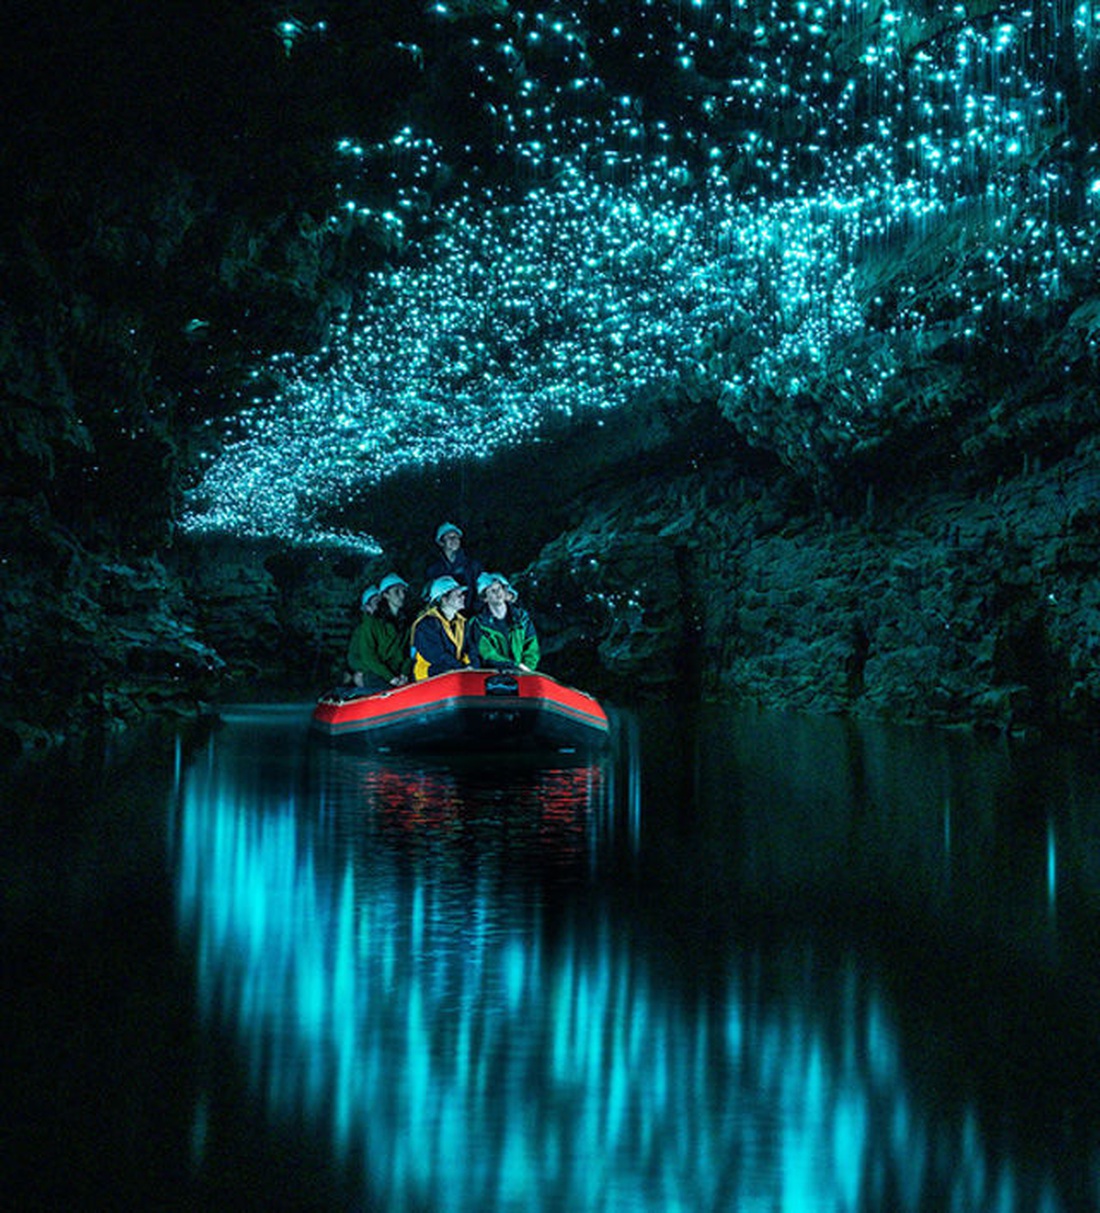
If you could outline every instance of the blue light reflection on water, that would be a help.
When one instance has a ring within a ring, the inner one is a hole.
[[[850,957],[834,967],[797,941],[770,959],[733,938],[718,945],[721,972],[693,975],[690,956],[669,963],[615,895],[647,841],[636,753],[566,766],[483,772],[271,743],[272,725],[242,720],[220,731],[182,777],[175,858],[181,927],[197,956],[199,998],[205,1019],[235,1026],[255,1093],[273,1120],[324,1126],[336,1165],[360,1176],[365,1197],[388,1209],[662,1210],[1063,1209],[1052,1179],[990,1146],[973,1111],[936,1116],[911,1092],[905,1052],[890,1004],[874,979]],[[803,834],[804,867],[788,865],[784,879],[812,882],[825,854],[835,854],[834,817],[809,805],[787,815],[755,809],[756,847],[737,851],[743,879],[771,879],[766,864],[800,850],[797,840],[774,838],[777,830]],[[932,787],[929,838],[947,850],[941,807],[959,789]],[[758,751],[744,756],[742,793],[774,771]],[[859,779],[879,790],[890,784],[871,753]],[[919,856],[935,883],[947,869],[944,853]],[[828,758],[818,749],[818,782],[828,787]],[[882,838],[854,865],[872,861]]]

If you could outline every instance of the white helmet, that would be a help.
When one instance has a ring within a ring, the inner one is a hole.
[[[490,586],[495,583],[499,583],[503,588],[508,589],[508,582],[502,574],[494,572],[484,572],[479,575],[477,582],[477,589],[479,596],[483,595]]]
[[[428,592],[428,599],[430,603],[436,603],[446,594],[456,589],[460,589],[464,591],[466,587],[452,576],[446,575],[437,578],[432,582]]]

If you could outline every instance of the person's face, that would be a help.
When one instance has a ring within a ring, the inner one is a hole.
[[[451,560],[461,547],[462,538],[457,532],[451,531],[445,534],[440,542],[444,553]]]
[[[494,581],[485,589],[484,594],[486,600],[490,607],[499,607],[505,605],[507,601],[506,591],[500,582]]]
[[[405,603],[407,588],[403,585],[394,585],[387,588],[384,594],[391,609],[395,613],[399,612]]]
[[[442,603],[445,609],[455,614],[463,608],[465,600],[465,588],[458,587],[449,591],[443,596]]]

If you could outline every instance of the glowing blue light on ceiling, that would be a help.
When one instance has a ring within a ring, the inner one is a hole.
[[[314,357],[288,352],[263,368],[276,393],[237,418],[189,504],[188,527],[308,538],[326,531],[325,514],[402,467],[484,455],[566,422],[629,406],[639,392],[686,383],[754,441],[786,451],[830,437],[838,451],[876,435],[899,406],[907,365],[921,357],[919,334],[969,310],[976,319],[962,334],[978,342],[992,324],[1041,314],[1096,265],[1100,215],[1071,206],[1073,188],[1095,200],[1099,180],[1077,187],[1053,137],[1067,111],[1050,66],[1056,54],[1090,72],[1099,40],[1094,6],[1003,5],[992,25],[970,19],[964,6],[843,0],[716,3],[637,0],[630,19],[600,35],[588,19],[600,6],[579,2],[550,16],[518,6],[498,11],[493,36],[470,41],[499,160],[523,187],[511,195],[455,168],[470,147],[446,147],[409,124],[374,143],[349,133],[339,141],[328,239],[388,257],[386,268],[364,269],[359,296]],[[683,91],[675,115],[597,74],[601,51],[630,38],[632,47],[663,40]],[[965,217],[969,242],[943,291],[910,290],[899,249],[913,248]],[[518,71],[513,93],[490,80],[503,59]],[[708,64],[704,89],[692,73],[704,44],[721,65]],[[749,52],[731,51],[723,39],[735,29],[754,39]],[[838,39],[852,41],[857,59],[847,66],[831,50]],[[858,392],[837,371],[852,364],[863,367]],[[432,184],[449,176],[456,182],[445,199]],[[457,11],[439,3],[435,14],[450,22]]]

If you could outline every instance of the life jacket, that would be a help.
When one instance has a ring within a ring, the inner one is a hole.
[[[465,650],[465,638],[466,618],[458,613],[450,622],[436,607],[430,607],[414,620],[411,631],[411,650],[414,680],[420,681],[435,673],[468,665],[469,659]],[[430,636],[436,630],[430,627],[427,633],[430,637],[426,653],[418,643],[418,634],[421,630],[421,624],[428,619],[438,622],[440,632],[439,636]]]

